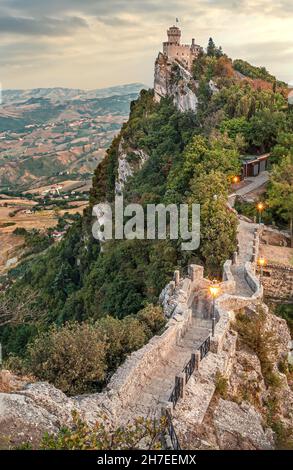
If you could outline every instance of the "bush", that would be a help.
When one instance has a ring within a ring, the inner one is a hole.
[[[227,398],[228,382],[227,378],[222,375],[218,370],[216,373],[215,379],[216,393],[220,395],[223,399]]]
[[[71,395],[85,392],[94,389],[94,383],[98,382],[102,383],[105,377],[107,344],[104,338],[98,330],[92,325],[88,323],[84,323],[80,325],[77,323],[69,323],[61,328],[53,327],[47,332],[39,335],[29,347],[26,361],[30,372],[41,380],[45,380],[53,384],[64,392]]]
[[[272,424],[272,428],[275,433],[276,448],[279,450],[293,450],[293,429],[287,428],[284,425],[280,420],[275,420]]]
[[[239,335],[241,340],[254,351],[259,358],[264,379],[267,386],[276,387],[280,386],[280,379],[273,371],[273,364],[270,358],[276,354],[277,350],[277,341],[273,332],[265,329],[266,315],[264,309],[260,309],[254,314],[249,316],[242,313],[239,313],[236,318],[236,322],[234,326]]]
[[[162,309],[160,306],[155,306],[149,303],[145,308],[138,312],[137,317],[138,320],[143,323],[146,334],[149,340],[154,334],[159,333],[162,329],[166,323],[165,317],[164,317]]]
[[[61,429],[57,435],[53,434],[45,434],[40,448],[47,450],[127,450],[144,449],[157,450],[162,448],[161,441],[161,437],[166,431],[166,423],[164,417],[159,421],[155,421],[149,418],[137,418],[132,422],[117,428],[107,427],[102,423],[97,422],[94,426],[90,426],[81,420],[77,413],[73,413],[73,421],[71,427]]]
[[[127,355],[143,346],[146,342],[147,338],[144,327],[140,321],[134,317],[127,316],[122,320],[108,316],[107,316],[96,323],[96,328],[100,331],[108,345],[106,355],[106,361],[110,374],[121,364]]]

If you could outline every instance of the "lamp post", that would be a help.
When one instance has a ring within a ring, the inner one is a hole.
[[[259,214],[259,224],[261,224],[261,216],[262,212],[264,209],[264,204],[261,202],[260,201],[257,205],[257,209]]]
[[[219,284],[218,284],[217,280],[214,279],[209,287],[209,290],[213,300],[212,307],[212,337],[214,337],[215,329],[215,324],[216,320],[215,313],[215,300],[219,292],[220,288]]]
[[[260,268],[260,283],[262,286],[263,276],[263,268],[266,264],[266,259],[264,257],[260,257],[258,260],[258,265]]]
[[[239,176],[233,176],[232,179],[232,183],[235,184],[239,183],[240,179]]]

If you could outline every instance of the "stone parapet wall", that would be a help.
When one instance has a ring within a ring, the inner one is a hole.
[[[189,266],[190,277],[184,279],[180,279],[179,271],[175,271],[173,280],[166,286],[161,295],[161,301],[166,315],[169,319],[166,325],[164,332],[159,336],[155,336],[143,347],[129,356],[112,377],[105,391],[100,394],[101,402],[107,402],[107,409],[110,410],[113,406],[116,411],[112,414],[117,414],[117,398],[123,407],[131,403],[136,394],[140,384],[145,382],[146,378],[151,375],[158,362],[164,359],[168,359],[168,354],[173,345],[179,343],[180,339],[184,336],[190,325],[192,318],[192,312],[190,308],[191,299],[190,298],[197,283],[203,276],[203,268],[199,266]]]
[[[265,225],[261,224],[255,229],[253,244],[253,253],[251,261],[252,263],[256,264],[259,257],[259,253],[260,241],[261,236],[264,230],[264,226]]]
[[[274,264],[267,264],[263,269],[263,279],[264,293],[267,298],[272,300],[277,299],[278,301],[282,300],[286,301],[293,302],[293,267]]]
[[[238,296],[235,292],[235,281],[231,269],[232,261],[228,260],[224,265],[223,274],[223,278],[228,280],[220,284],[222,295],[216,300],[215,304],[216,316],[218,319],[215,329],[215,334],[213,338],[211,338],[211,351],[215,353],[217,352],[221,352],[227,332],[229,331],[231,318],[234,318],[234,312],[242,309],[250,305],[256,305],[262,302],[263,296],[263,289],[258,279],[255,274],[255,268],[253,264],[249,262],[245,263],[244,270],[244,276],[253,293],[251,297]]]

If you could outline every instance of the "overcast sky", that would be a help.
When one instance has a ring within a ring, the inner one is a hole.
[[[189,43],[194,36],[197,43],[206,46],[209,36],[213,37],[217,45],[222,45],[224,51],[233,58],[243,58],[256,65],[263,65],[271,72],[286,81],[293,81],[293,0],[191,0],[6,0],[0,0],[0,78],[3,88],[65,87],[96,88],[135,82],[141,82],[152,86],[154,60],[166,35],[166,30],[178,16],[183,33],[183,42]]]

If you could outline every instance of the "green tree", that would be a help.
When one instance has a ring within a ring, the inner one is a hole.
[[[216,54],[216,46],[212,38],[210,37],[208,42],[207,51],[207,55],[211,57],[215,56]]]
[[[228,180],[225,174],[218,172],[212,172],[208,174],[202,174],[192,180],[191,188],[192,193],[189,199],[190,203],[199,203],[201,206],[201,237],[200,252],[204,260],[208,271],[214,275],[220,273],[223,263],[230,258],[236,247],[237,218],[234,212],[229,209],[227,205],[227,198]]]
[[[250,125],[249,138],[251,144],[255,146],[259,147],[262,152],[267,151],[275,144],[277,139],[278,133],[285,129],[286,121],[286,117],[285,113],[281,112],[273,112],[269,109],[264,109],[255,114],[250,121]]]
[[[286,131],[278,133],[277,139],[277,143],[276,144],[272,150],[270,158],[270,162],[273,163],[279,163],[283,156],[289,155],[293,156],[293,132]]]
[[[285,221],[289,223],[291,238],[291,245],[293,248],[293,156],[291,154],[283,157],[278,165],[275,165],[271,174],[270,184],[268,192],[268,205],[277,210],[277,213],[281,215]]]
[[[230,259],[232,254],[236,249],[237,217],[227,206],[221,197],[216,197],[201,206],[201,240],[200,251],[208,271],[213,273],[220,274],[222,269],[223,263],[228,259]]]
[[[29,371],[39,379],[47,381],[53,384],[64,392],[71,395],[85,392],[89,390],[94,382],[98,382],[102,383],[105,377],[107,344],[99,330],[89,323],[77,324],[79,323],[69,323],[59,329],[55,326],[51,327],[48,331],[40,334],[28,347],[28,354],[26,360],[26,365]]]

